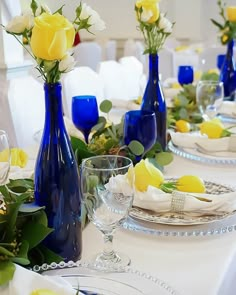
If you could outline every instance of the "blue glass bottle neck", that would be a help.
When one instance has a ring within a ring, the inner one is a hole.
[[[159,58],[158,54],[150,54],[149,57],[149,79],[155,79],[159,81],[159,68],[158,70],[159,64]]]
[[[57,82],[59,83],[54,83],[50,84],[46,83],[44,84],[45,100],[45,108],[46,118],[45,122],[46,124],[45,128],[48,125],[52,127],[53,126],[57,126],[59,125],[64,126],[63,117],[62,95],[62,88],[61,83]]]
[[[229,42],[227,45],[227,57],[232,57],[233,55],[234,40],[233,39],[230,41]]]

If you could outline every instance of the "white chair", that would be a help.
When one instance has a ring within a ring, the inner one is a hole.
[[[104,60],[116,60],[117,46],[117,41],[115,40],[108,40],[105,44],[105,53]]]
[[[92,95],[96,96],[98,105],[104,98],[103,83],[97,73],[92,70],[91,68],[87,67],[76,67],[74,70],[64,75],[62,82],[63,83],[64,103],[64,109],[65,115],[71,118],[71,105],[73,96],[82,95]]]
[[[199,56],[199,69],[203,71],[203,72],[208,70],[217,68],[217,56],[221,54],[225,54],[226,52],[226,48],[223,46],[218,46],[216,47],[211,47],[205,48]]]
[[[159,57],[159,73],[162,81],[166,80],[168,78],[173,77],[174,73],[174,60],[173,51],[172,51],[168,49],[164,48],[158,53]]]
[[[125,80],[125,72],[121,64],[115,61],[104,61],[100,63],[98,70],[98,74],[104,85],[104,98],[107,99],[128,99],[128,93],[127,84]]]
[[[7,95],[3,94],[0,103],[0,128],[6,130],[9,136],[9,140],[12,147],[17,146],[22,148],[36,144],[35,143],[34,136],[36,132],[42,129],[44,125],[45,115],[45,105],[43,85],[36,80],[31,76],[24,77],[20,77],[12,79],[7,83],[5,83],[6,91],[8,91]],[[4,88],[0,88],[2,92]]]
[[[102,59],[102,51],[101,47],[98,43],[94,42],[81,42],[83,43],[79,43],[74,49],[74,57],[76,62],[76,66],[85,66],[89,67],[95,71],[97,70],[97,67],[99,63]]]
[[[143,65],[136,57],[132,56],[127,56],[119,59],[119,62],[122,66],[124,70],[125,80],[127,87],[127,96],[130,98],[136,98],[141,95],[142,95],[143,87],[142,83],[145,76],[143,72]]]

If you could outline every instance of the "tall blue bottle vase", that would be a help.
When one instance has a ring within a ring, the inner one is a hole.
[[[235,40],[231,40],[227,45],[227,50],[225,58],[221,69],[220,76],[220,81],[222,81],[224,85],[224,95],[227,99],[232,101],[236,99],[236,62],[234,58],[233,49]]]
[[[48,226],[55,230],[45,239],[45,245],[56,253],[63,257],[65,261],[71,260],[76,261],[81,258],[82,244],[81,217],[81,202],[79,182],[79,176],[77,164],[65,126],[63,118],[62,95],[61,96],[62,88],[60,83],[53,84],[44,84],[45,98],[45,118],[44,129],[35,166],[35,199],[37,204],[41,206],[45,206],[45,210],[48,220]]]
[[[159,77],[159,66],[158,64],[159,58],[158,54],[149,54],[149,75],[147,85],[145,89],[141,106],[141,110],[147,110],[152,111],[156,114],[156,119],[157,133],[156,142],[159,142],[164,150],[166,149],[166,141],[167,133],[166,135],[167,121],[167,113],[166,104],[162,89],[160,84]]]

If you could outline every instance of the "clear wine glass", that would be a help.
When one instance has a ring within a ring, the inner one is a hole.
[[[136,156],[136,162],[140,161],[144,154],[149,150],[150,150],[155,143],[156,142],[157,134],[156,118],[155,113],[151,111],[137,110],[134,110],[126,112],[124,119],[124,142],[127,146],[131,141],[135,140],[139,141],[143,146],[144,147],[144,151],[143,155],[139,156]]]
[[[128,215],[129,210],[132,206],[134,193],[134,174],[132,161],[128,158],[120,156],[110,155],[103,155],[101,156],[96,156],[83,160],[81,167],[81,183],[82,199],[86,209],[89,218],[94,224],[104,235],[104,250],[93,258],[90,263],[90,267],[104,271],[118,271],[122,269],[130,263],[129,257],[122,253],[114,252],[112,244],[114,231],[123,224]]]
[[[0,130],[0,185],[2,185],[6,183],[8,179],[8,176],[10,168],[11,156],[8,139],[7,133],[3,130]]]
[[[178,81],[182,86],[187,84],[191,84],[193,82],[194,78],[194,71],[192,66],[188,65],[180,65],[178,68]]]
[[[217,114],[219,108],[223,101],[224,96],[224,92],[223,83],[219,81],[203,80],[202,80],[198,82],[196,90],[196,99],[198,107],[201,113],[204,120],[209,120],[214,118]]]
[[[98,109],[96,97],[91,95],[81,95],[79,96],[74,96],[72,99],[72,120],[74,124],[84,135],[84,137],[87,144],[88,142],[89,134],[90,134],[92,127],[96,125],[98,121],[99,116],[98,113]]]

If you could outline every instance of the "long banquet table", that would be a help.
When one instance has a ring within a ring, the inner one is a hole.
[[[230,231],[226,230],[214,235],[186,236],[166,236],[153,234],[149,234],[143,231],[133,231],[125,229],[118,229],[114,237],[114,248],[129,255],[131,259],[131,267],[153,275],[166,282],[179,294],[186,295],[231,295],[236,294],[236,227],[232,226]],[[173,161],[170,165],[166,166],[164,171],[165,177],[176,176],[180,176],[186,174],[194,174],[211,181],[232,186],[235,185],[235,181],[236,171],[235,166],[226,166],[206,165],[188,160],[181,157],[175,156]],[[102,250],[103,244],[102,235],[92,223],[88,224],[83,233],[83,255],[82,260],[87,261],[94,254]],[[231,221],[232,225],[236,224],[236,219]],[[168,226],[173,230],[173,226]]]

